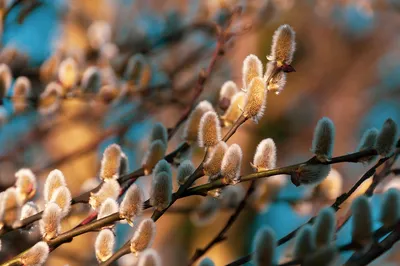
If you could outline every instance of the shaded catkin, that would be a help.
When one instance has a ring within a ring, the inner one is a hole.
[[[55,112],[60,109],[61,98],[63,94],[63,89],[58,83],[54,82],[50,82],[46,87],[44,91],[40,94],[39,103],[39,112],[44,115],[49,115]]]
[[[172,168],[170,164],[164,159],[162,159],[156,164],[153,170],[153,174],[155,174],[155,175],[162,172],[166,172],[167,174],[172,175]]]
[[[61,171],[56,169],[50,172],[45,182],[44,189],[44,198],[46,202],[50,201],[52,196],[56,189],[62,186],[66,186],[65,178],[62,172]]]
[[[21,209],[20,220],[22,220],[34,215],[37,213],[38,213],[39,210],[37,206],[34,202],[31,201],[24,204]]]
[[[331,165],[319,164],[303,164],[295,171],[291,174],[291,177],[292,183],[298,186],[302,184],[314,184],[319,183],[325,179],[328,175],[331,169]]]
[[[224,179],[225,184],[231,184],[233,185],[239,182],[240,178],[240,172],[242,159],[243,155],[240,146],[236,144],[232,144],[227,150],[225,154],[224,155],[221,165],[221,174]]]
[[[47,243],[43,241],[41,241],[37,243],[32,247],[25,253],[21,255],[21,262],[26,266],[39,266],[44,264],[48,257],[49,251],[49,247]]]
[[[211,147],[217,145],[221,139],[221,128],[218,116],[215,111],[207,111],[202,117],[200,121],[199,128],[198,139],[198,143],[199,147]]]
[[[251,118],[257,123],[262,117],[264,113],[265,107],[266,109],[267,91],[265,85],[265,83],[262,78],[256,76],[251,82],[248,89],[247,94],[247,100],[244,109],[243,115],[246,117]]]
[[[393,152],[395,147],[397,135],[397,124],[390,118],[385,121],[381,130],[377,138],[376,147],[378,154],[384,157],[390,156]]]
[[[104,150],[100,169],[100,178],[104,180],[107,179],[116,179],[119,177],[119,173],[121,164],[121,154],[122,152],[120,146],[116,144],[111,144],[113,145],[110,145]]]
[[[223,189],[221,193],[221,203],[222,207],[231,208],[236,208],[244,197],[245,193],[243,186],[239,184],[231,186],[228,186]]]
[[[267,58],[271,61],[276,61],[279,66],[284,64],[289,65],[291,64],[296,47],[295,38],[295,33],[291,26],[284,24],[279,27],[275,32],[273,36],[271,51],[271,55]]]
[[[253,166],[256,170],[257,171],[263,171],[273,169],[276,167],[276,152],[277,154],[275,142],[270,138],[261,141],[257,146],[253,161]]]
[[[336,247],[337,246],[331,245],[330,246],[326,246],[319,249],[317,251],[306,258],[305,259],[302,265],[307,266],[317,266],[315,265],[321,266],[325,266],[338,265],[335,262],[338,256],[338,251]]]
[[[190,217],[193,224],[197,226],[203,226],[209,224],[215,220],[216,216],[217,216],[221,206],[221,202],[217,199],[212,197],[207,197],[202,200],[202,201],[195,209],[191,214]]]
[[[205,173],[205,174],[209,176],[211,180],[215,179],[215,177],[217,177],[220,172],[222,161],[227,150],[228,150],[228,146],[224,141],[220,141],[217,145],[212,148],[209,156],[206,160],[203,166]]]
[[[95,242],[95,252],[98,262],[103,262],[110,258],[112,255],[115,242],[115,237],[113,232],[109,229],[102,229],[98,235],[97,236]]]
[[[316,250],[315,235],[312,226],[308,224],[307,224],[301,228],[296,234],[296,238],[295,239],[293,255],[294,259],[303,259],[311,254]]]
[[[168,133],[166,127],[161,123],[155,123],[153,127],[151,132],[150,143],[156,140],[161,140],[164,144],[166,147],[168,144]]]
[[[231,81],[226,81],[222,86],[219,95],[219,104],[222,110],[226,110],[230,105],[233,96],[239,92],[239,90],[235,82]]]
[[[370,210],[370,205],[366,196],[360,196],[353,201],[351,206],[352,216],[353,216],[352,221],[352,241],[358,244],[365,245],[369,244],[372,239],[372,225],[373,227],[371,208]]]
[[[193,164],[190,160],[184,160],[179,166],[177,172],[177,181],[179,185],[183,185],[185,183],[189,176],[193,174],[195,170],[195,168]]]
[[[327,207],[320,211],[320,212],[317,217],[314,225],[315,235],[316,244],[318,248],[327,245],[333,240],[335,231],[336,229],[336,222],[335,213],[333,209],[329,207]]]
[[[329,118],[325,117],[320,119],[315,127],[311,150],[320,160],[326,160],[331,159],[334,145],[335,129],[333,122]]]
[[[383,195],[383,197],[380,214],[380,220],[385,227],[388,228],[396,224],[400,219],[400,193],[397,189],[391,188]]]
[[[137,265],[140,266],[160,266],[162,265],[160,256],[159,255],[154,249],[149,248],[149,249],[144,250],[141,254]]]
[[[204,114],[209,111],[214,111],[214,109],[209,101],[201,101],[195,108],[191,113],[185,125],[183,135],[183,139],[187,141],[193,142],[197,141],[199,129],[200,121],[203,115]]]
[[[153,174],[152,185],[150,195],[150,204],[158,210],[160,211],[168,207],[172,199],[172,176],[169,174],[165,172],[161,172],[157,174]]]
[[[254,252],[252,255],[252,260],[255,266],[272,266],[274,262],[275,252],[277,243],[275,234],[272,229],[268,227],[265,227],[258,230],[255,237],[254,242]]]
[[[362,136],[358,147],[357,148],[357,152],[374,149],[376,148],[377,139],[379,134],[379,130],[375,128],[371,128],[371,129],[366,130]],[[361,158],[360,161],[363,162],[369,163],[376,159],[377,156],[372,155],[374,156],[364,157],[366,158]]]
[[[131,225],[132,225],[135,218],[141,215],[143,208],[144,197],[143,194],[142,190],[135,184],[133,184],[127,191],[121,203],[120,210],[120,217],[126,220]]]
[[[94,66],[89,66],[84,72],[81,81],[81,88],[83,92],[88,93],[97,93],[99,90],[102,84],[102,77],[100,72],[98,68]]]
[[[258,77],[258,78],[262,77],[262,73],[263,69],[262,63],[258,57],[256,55],[250,54],[245,59],[243,63],[242,73],[243,85],[243,89],[248,90],[246,89],[250,87],[250,85],[254,78]]]
[[[163,159],[164,155],[165,157],[166,148],[165,144],[160,140],[156,140],[151,143],[151,144],[142,161],[142,166],[144,169],[145,175],[151,174],[152,170],[159,160]]]
[[[139,252],[143,251],[147,248],[151,247],[153,241],[155,236],[156,230],[156,225],[152,219],[148,218],[143,220],[142,220],[138,226],[137,230],[135,231],[130,243],[130,248],[132,253],[136,254]]]

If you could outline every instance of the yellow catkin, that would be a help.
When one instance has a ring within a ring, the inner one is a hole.
[[[244,116],[251,118],[256,122],[263,116],[266,105],[267,91],[266,93],[265,83],[262,78],[257,77],[252,80],[252,81],[247,92],[247,101],[244,110]]]
[[[231,125],[239,118],[243,111],[245,105],[247,101],[247,97],[246,93],[242,92],[237,92],[232,98],[230,102],[230,104],[228,108],[224,114],[221,118],[223,121],[225,126],[229,126]]]

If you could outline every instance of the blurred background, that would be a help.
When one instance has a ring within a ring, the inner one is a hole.
[[[273,138],[278,148],[278,167],[300,162],[312,157],[310,150],[314,125],[324,116],[331,118],[336,127],[334,157],[355,151],[363,132],[372,126],[380,129],[385,119],[390,117],[400,124],[400,0],[231,0],[36,0],[32,1],[2,0],[1,7],[2,26],[0,60],[11,68],[14,82],[20,76],[27,76],[31,83],[31,98],[21,103],[12,99],[15,88],[7,91],[0,108],[0,192],[13,185],[15,172],[21,168],[32,168],[39,181],[38,194],[35,199],[43,209],[42,190],[44,180],[52,169],[61,169],[74,197],[96,185],[102,152],[110,143],[118,143],[129,158],[131,171],[138,168],[148,145],[148,136],[154,122],[161,122],[167,127],[174,126],[193,96],[199,72],[208,65],[216,44],[214,24],[225,25],[230,10],[239,5],[243,7],[243,14],[233,21],[232,29],[240,30],[252,24],[251,30],[232,39],[227,45],[200,98],[217,104],[221,84],[232,79],[240,88],[242,83],[242,62],[247,55],[255,54],[266,64],[273,33],[280,24],[290,24],[296,32],[297,48],[293,62],[296,72],[290,73],[284,91],[278,95],[269,94],[265,115],[258,124],[247,122],[228,142],[240,144],[244,153],[242,175],[252,172],[250,165],[257,145],[263,138]],[[256,229],[267,224],[275,228],[278,238],[286,235],[335,199],[317,203],[308,201],[314,187],[297,188],[289,182],[278,181],[279,194],[266,203],[254,198],[228,233],[228,239],[212,248],[207,254],[218,265],[224,265],[252,251],[251,243]],[[232,210],[223,210],[206,224],[199,224],[190,212],[173,211],[164,215],[157,223],[157,235],[153,247],[160,253],[164,265],[184,265],[196,249],[204,246],[222,229]],[[75,60],[80,78],[90,66],[96,66],[102,74],[102,90],[86,97],[74,92],[49,109],[39,98],[50,81],[63,84],[58,75],[59,64],[67,57]],[[93,247],[97,232],[92,232],[78,237],[60,247],[50,255],[47,265],[97,265]],[[14,232],[4,236],[0,258],[9,258],[32,246],[39,238],[37,228],[27,232]],[[342,176],[344,192],[368,169],[367,165],[347,163],[333,166]],[[63,222],[63,231],[73,227],[88,215],[89,208],[75,204],[72,214]],[[128,78],[126,70],[130,57],[142,54],[145,64]],[[133,231],[127,224],[119,224],[116,230],[118,247],[131,237]],[[203,201],[202,197],[190,197],[173,205],[184,208],[198,206]],[[174,150],[182,141],[181,129],[169,143],[168,151]],[[348,223],[338,234],[338,242],[346,243],[350,229]],[[376,261],[396,265],[396,251]],[[118,265],[134,265],[136,258],[131,254],[119,260]],[[193,160],[197,165],[202,159],[203,149],[193,148]],[[141,177],[138,182],[148,194],[150,177]],[[279,248],[283,261],[291,243]],[[379,195],[373,199],[373,204],[379,204]],[[272,185],[260,182],[260,187]]]

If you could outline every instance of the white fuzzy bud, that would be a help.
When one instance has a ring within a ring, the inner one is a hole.
[[[24,204],[21,209],[20,220],[23,220],[29,217],[34,215],[39,212],[39,208],[37,206],[34,202],[31,201]]]
[[[144,197],[143,194],[142,190],[135,184],[133,184],[127,191],[121,203],[120,210],[120,217],[126,220],[131,225],[132,225],[135,218],[141,215],[143,208]]]
[[[61,62],[58,71],[58,78],[61,83],[66,90],[67,91],[74,87],[77,82],[79,77],[79,73],[78,66],[76,62],[72,57],[66,59]]]
[[[81,81],[81,88],[83,92],[88,93],[97,93],[99,90],[102,84],[102,78],[101,73],[98,68],[94,66],[89,66],[83,73]]]
[[[276,156],[277,151],[276,150],[276,146],[273,140],[274,139],[269,138],[263,140],[258,144],[255,155],[253,161],[253,166],[256,170],[257,171],[262,171],[274,169],[276,166]]]
[[[222,86],[219,95],[219,104],[221,108],[221,109],[225,110],[230,106],[231,100],[235,94],[236,94],[240,91],[239,90],[235,82],[231,81],[226,81]]]
[[[335,128],[333,122],[329,118],[325,117],[320,119],[317,124],[315,129],[312,144],[312,151],[316,156],[322,160],[326,160],[331,158],[332,156],[334,144]]]
[[[12,76],[11,71],[8,65],[3,63],[1,64],[0,65],[0,98],[2,98],[6,96],[11,85],[12,80]]]
[[[235,144],[232,144],[227,150],[225,154],[224,155],[221,165],[221,174],[227,184],[231,184],[233,185],[239,182],[240,180],[240,173],[242,158],[242,151],[239,145]]]
[[[168,144],[168,134],[167,130],[163,124],[161,123],[157,123],[153,126],[150,139],[150,143],[156,140],[161,140],[164,144],[166,147]]]
[[[104,180],[109,179],[116,179],[119,177],[119,173],[121,164],[121,154],[122,152],[120,146],[116,144],[112,144],[107,147],[104,152],[103,155],[101,163],[100,174],[100,178]]]
[[[213,222],[215,219],[217,215],[221,205],[219,200],[215,198],[211,197],[205,197],[207,198],[203,199],[200,205],[196,207],[196,209],[192,212],[190,216],[192,223],[196,225],[197,226],[202,226],[207,225]]]
[[[118,182],[118,181],[111,179],[103,183],[103,184],[99,190],[99,191],[95,193],[91,193],[90,200],[89,198],[89,203],[93,209],[98,210],[98,209],[101,205],[107,198],[111,198],[115,200],[117,199],[120,192],[120,186]]]
[[[37,183],[36,178],[32,171],[29,169],[22,168],[24,169],[21,169],[15,173],[16,181],[15,185],[16,187],[16,193],[17,191],[19,201],[21,205],[27,201],[28,200],[32,199],[36,192],[37,187]]]
[[[111,40],[112,32],[111,26],[108,22],[101,20],[97,20],[92,23],[89,27],[87,33],[88,39],[90,44],[92,48],[97,49],[99,49],[105,44]]]
[[[142,161],[142,166],[144,169],[145,175],[147,175],[151,173],[155,165],[165,156],[166,148],[165,144],[160,140],[157,140],[152,142]]]
[[[327,245],[333,240],[336,228],[336,220],[335,213],[333,209],[329,207],[327,207],[320,211],[320,212],[317,217],[314,225],[315,231],[315,238],[317,247],[319,248],[323,246]]]
[[[360,196],[353,201],[351,206],[352,216],[353,216],[352,223],[352,241],[359,244],[365,245],[369,244],[372,239],[372,225],[373,227],[372,215],[369,202],[367,196]]]
[[[397,125],[393,120],[389,118],[385,122],[377,138],[376,147],[378,154],[384,157],[390,156],[393,153],[395,146],[397,138]]]
[[[243,92],[237,92],[231,99],[229,107],[221,118],[222,120],[223,118],[224,125],[227,126],[231,125],[239,118],[242,113],[247,101],[247,94]]]
[[[270,266],[274,265],[275,259],[275,252],[277,244],[276,238],[275,234],[271,228],[260,228],[256,234],[254,241],[254,246],[255,250],[252,256],[252,260],[255,266]]]
[[[306,224],[296,233],[296,237],[295,239],[293,255],[294,259],[303,259],[311,254],[316,250],[316,246],[314,232],[312,226],[308,224]]]
[[[179,166],[177,172],[177,181],[179,185],[183,185],[185,183],[189,176],[193,174],[195,170],[195,168],[193,164],[190,160],[184,160]]]
[[[55,203],[60,207],[61,211],[61,218],[65,217],[69,213],[71,206],[71,199],[72,199],[70,191],[67,187],[60,187],[56,189],[52,195],[50,202],[54,202]]]
[[[111,198],[107,198],[100,206],[97,218],[98,220],[110,215],[119,211],[119,206],[115,199]]]
[[[201,147],[211,147],[217,145],[221,139],[221,128],[219,119],[217,114],[213,111],[207,111],[202,117],[200,121],[199,127],[198,140],[198,145]]]
[[[262,117],[264,113],[266,107],[267,95],[267,91],[265,85],[265,83],[262,78],[256,76],[251,82],[248,89],[247,94],[247,101],[244,110],[244,116],[251,118],[257,123]]]
[[[238,184],[233,186],[228,186],[223,189],[221,193],[221,203],[222,207],[232,208],[236,208],[244,197],[245,193],[243,186],[242,186]]]
[[[243,87],[246,91],[250,86],[250,85],[254,78],[258,77],[258,78],[262,77],[262,73],[263,69],[262,63],[258,57],[256,55],[250,54],[245,59],[243,63],[242,71]]]
[[[141,254],[137,265],[140,266],[160,266],[162,265],[160,256],[159,255],[154,249],[145,249]]]
[[[331,165],[317,164],[303,164],[295,171],[291,174],[291,179],[293,184],[297,186],[301,185],[302,184],[317,184],[324,180],[328,175],[331,169]]]
[[[341,174],[340,174],[336,169],[332,168],[328,175],[319,185],[315,187],[314,192],[314,193],[317,197],[321,197],[324,200],[332,201],[334,200],[342,194],[342,188],[343,182]]]
[[[150,195],[150,204],[158,210],[160,211],[168,207],[172,199],[172,176],[169,174],[165,172],[161,172],[157,174],[153,174],[152,185]]]
[[[66,186],[65,178],[63,174],[60,170],[57,169],[50,172],[45,182],[44,189],[44,198],[46,202],[50,201],[52,196],[56,189],[62,186]]]
[[[136,254],[139,252],[143,251],[151,246],[153,242],[155,236],[156,230],[156,225],[152,219],[143,219],[145,220],[141,221],[131,240],[130,244],[130,248],[132,253]]]
[[[47,243],[43,241],[37,243],[32,247],[25,253],[21,255],[21,262],[26,266],[39,266],[44,264],[48,257],[49,251],[49,247]]]
[[[195,108],[191,113],[186,122],[183,135],[184,140],[189,141],[193,141],[191,142],[197,141],[200,121],[203,115],[204,114],[209,111],[214,111],[214,109],[209,101],[201,101]]]
[[[217,145],[212,148],[209,156],[206,160],[203,167],[204,167],[205,174],[209,176],[211,180],[215,178],[220,172],[222,161],[227,150],[228,150],[228,146],[225,142],[221,141],[217,144]]]
[[[271,51],[271,55],[267,58],[271,61],[275,61],[279,64],[284,64],[289,65],[291,64],[296,47],[295,38],[295,33],[291,26],[286,24],[280,26],[275,32],[273,36]]]
[[[112,255],[115,242],[115,237],[113,232],[109,229],[102,229],[98,235],[97,236],[95,242],[95,252],[98,262],[103,262],[110,258]]]
[[[61,209],[56,203],[50,202],[48,203],[47,203],[45,208],[43,212],[42,218],[39,223],[40,227],[40,231],[42,235],[43,239],[47,241],[57,236],[58,236],[59,233],[61,229],[60,225],[61,219]]]
[[[400,194],[399,190],[392,188],[387,191],[383,196],[382,205],[380,215],[380,220],[385,227],[390,227],[396,224],[400,219]]]

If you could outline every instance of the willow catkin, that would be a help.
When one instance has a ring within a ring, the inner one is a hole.
[[[218,214],[218,210],[219,211],[221,206],[221,202],[217,199],[212,197],[207,197],[202,200],[202,201],[195,209],[190,215],[190,218],[193,224],[197,226],[202,226],[207,225],[213,222]]]
[[[204,114],[203,115],[200,121],[199,127],[198,138],[198,143],[199,147],[211,147],[217,145],[221,139],[221,128],[219,119],[217,114],[213,111],[209,111]]]
[[[66,186],[66,183],[65,178],[63,174],[60,170],[56,169],[56,170],[51,171],[46,179],[44,187],[44,198],[46,202],[50,201],[53,194],[56,189],[62,186]]]
[[[335,129],[333,122],[329,118],[325,117],[320,119],[317,124],[315,128],[314,133],[312,144],[312,152],[319,158],[323,160],[331,159],[334,145]]]
[[[278,65],[289,65],[291,64],[296,47],[295,37],[295,33],[291,26],[284,24],[279,27],[275,32],[273,36],[271,51],[271,55],[267,58],[271,61],[276,61]]]
[[[21,262],[26,266],[39,266],[44,264],[48,257],[49,251],[49,247],[47,243],[43,241],[41,241],[37,243],[26,252],[21,255]]]
[[[47,203],[45,208],[43,212],[42,218],[39,223],[40,232],[41,232],[43,239],[47,241],[59,235],[61,228],[60,224],[61,220],[61,209],[56,203],[50,202],[48,203]]]
[[[79,73],[78,66],[76,62],[73,58],[69,57],[62,61],[59,66],[58,73],[58,78],[62,85],[65,89],[66,92],[76,85],[77,82],[79,77]]]
[[[373,128],[366,130],[363,134],[358,147],[357,148],[357,152],[375,149],[376,147],[377,139],[379,134],[379,130],[375,128]],[[359,159],[361,162],[365,162],[368,163],[372,162],[378,156],[373,155],[373,156],[366,157]]]
[[[372,229],[373,225],[372,216],[370,205],[366,196],[360,196],[353,201],[351,206],[352,216],[353,216],[352,223],[352,241],[358,244],[365,245],[369,244],[372,239]]]
[[[112,179],[106,181],[108,182],[104,182],[98,192],[94,193],[91,193],[91,195],[89,199],[89,203],[93,209],[98,210],[98,209],[101,205],[107,198],[111,198],[115,200],[117,199],[120,192],[120,186],[117,180]]]
[[[314,225],[315,235],[316,244],[318,248],[327,245],[333,240],[336,228],[336,220],[335,213],[333,209],[329,207],[327,207],[320,211],[317,217]]]
[[[38,207],[34,202],[31,201],[24,204],[21,209],[20,220],[23,220],[29,217],[34,215],[39,212],[39,208]]]
[[[37,186],[36,176],[33,173],[30,169],[28,169],[24,168],[19,170],[15,173],[16,181],[15,185],[16,187],[16,191],[18,195],[18,199],[21,205],[27,201],[28,200],[32,199],[36,192]]]
[[[0,98],[4,98],[7,95],[11,85],[12,80],[12,76],[11,71],[8,65],[3,63],[1,64],[0,65]]]
[[[234,185],[240,181],[240,172],[242,159],[243,155],[240,146],[236,144],[232,144],[227,150],[225,154],[224,155],[221,165],[221,174],[224,179],[225,183]]]
[[[31,95],[32,86],[30,81],[27,77],[23,76],[19,76],[15,81],[13,91],[13,97],[17,97],[24,98],[29,97],[30,93]]]
[[[262,171],[274,169],[276,166],[276,152],[277,154],[275,142],[270,138],[261,141],[257,146],[253,161],[253,166],[256,170],[257,171]]]
[[[341,175],[336,169],[332,168],[331,169],[327,177],[319,184],[315,187],[313,192],[314,194],[317,198],[321,198],[323,200],[333,201],[334,200],[342,194],[343,180]]]
[[[250,85],[254,78],[258,77],[258,78],[262,77],[262,73],[263,69],[262,63],[258,57],[256,55],[250,54],[245,59],[243,63],[242,72],[243,85],[243,89],[247,90],[250,86]]]
[[[55,112],[60,108],[61,104],[61,98],[63,94],[63,89],[58,83],[54,82],[50,82],[45,88],[45,90],[40,94],[39,103],[39,112],[44,115],[48,115],[53,113]]]
[[[220,173],[222,161],[227,150],[228,150],[228,146],[224,141],[220,141],[217,145],[212,148],[209,156],[205,161],[203,167],[206,175],[210,177],[211,180],[214,180],[218,175]]]
[[[142,190],[135,184],[133,184],[127,191],[121,203],[120,209],[119,213],[121,218],[125,219],[131,225],[132,225],[135,218],[141,215],[143,208],[144,197],[143,194]]]
[[[254,242],[254,252],[252,255],[252,262],[257,266],[270,266],[274,265],[275,259],[275,252],[277,244],[276,238],[275,234],[272,229],[268,227],[265,227],[258,230],[255,237]]]
[[[275,92],[275,94],[280,94],[286,84],[286,81],[287,73],[280,71],[276,73],[274,73],[274,71],[276,67],[276,62],[269,62],[266,67],[266,71],[264,75],[264,79],[266,83],[268,80],[267,87],[268,91]]]
[[[109,229],[102,229],[98,235],[97,236],[95,242],[95,252],[98,262],[103,262],[110,258],[112,256],[115,243],[115,237],[113,232]]]
[[[384,193],[380,211],[380,220],[382,223],[384,227],[388,228],[396,224],[400,219],[400,194],[399,190],[392,188],[390,189]]]
[[[377,138],[376,147],[378,154],[384,157],[390,156],[393,153],[395,146],[397,138],[397,124],[390,118],[385,121],[381,130]]]
[[[296,233],[293,255],[294,259],[303,259],[313,253],[316,249],[315,236],[314,231],[311,225],[307,224],[306,224]]]
[[[121,152],[121,158],[119,172],[119,176],[122,176],[128,174],[129,170],[129,160],[127,156],[124,152]]]
[[[151,143],[151,144],[142,161],[142,166],[144,169],[145,175],[147,175],[151,173],[153,168],[158,162],[160,160],[165,156],[166,148],[165,144],[160,140],[156,140]]]
[[[98,68],[94,66],[89,66],[83,73],[81,81],[81,90],[85,93],[97,93],[99,90],[102,84],[102,77],[101,73]]]
[[[222,189],[221,196],[221,203],[222,207],[231,208],[236,208],[240,203],[244,197],[245,193],[243,186],[242,185],[238,184],[233,186],[228,186]]]
[[[230,104],[228,108],[224,114],[221,117],[225,126],[227,126],[231,125],[239,118],[243,111],[245,105],[247,101],[247,94],[243,91],[236,93],[231,99]]]
[[[243,115],[246,117],[251,118],[257,123],[262,117],[266,108],[267,92],[265,85],[265,83],[262,78],[256,76],[251,82],[248,89],[247,94],[247,100],[244,109]]]
[[[156,225],[152,219],[148,218],[141,221],[130,242],[130,248],[132,253],[136,254],[152,246],[156,231]]]
[[[107,198],[100,206],[97,218],[98,220],[110,215],[119,211],[119,206],[116,200],[112,198]]]
[[[71,207],[71,199],[72,199],[70,191],[67,187],[62,187],[64,186],[57,188],[52,195],[50,202],[54,202],[55,203],[60,207],[61,211],[61,218],[65,217],[69,212]]]
[[[215,266],[214,262],[209,258],[207,257],[202,260],[201,261],[199,264],[199,266]]]
[[[101,20],[97,20],[90,24],[88,28],[87,33],[88,40],[90,45],[93,49],[99,49],[111,40],[112,35],[112,31],[111,26],[107,21]]]
[[[306,163],[308,164],[303,164],[295,171],[291,174],[291,179],[293,184],[297,186],[301,185],[302,184],[317,184],[321,182],[328,176],[331,169],[331,165],[321,164],[310,164]]]
[[[168,207],[172,199],[172,176],[169,174],[165,172],[161,172],[157,174],[153,174],[152,184],[151,188],[150,197],[150,204],[158,210],[160,211]]]
[[[144,250],[141,254],[137,265],[140,266],[160,266],[162,265],[160,256],[159,255],[154,249],[149,248],[149,249]]]
[[[157,174],[163,172],[165,172],[172,176],[172,168],[170,164],[164,159],[162,159],[156,164],[153,170],[153,174]]]
[[[307,266],[314,266],[316,265],[321,266],[325,266],[338,265],[335,263],[338,257],[338,251],[336,246],[334,245],[329,245],[324,247],[320,248],[315,252],[309,256],[305,258],[305,259],[302,265]]]
[[[122,151],[120,146],[116,144],[111,144],[113,145],[110,145],[104,150],[100,169],[100,178],[104,180],[109,179],[116,179],[119,177],[119,173],[121,164],[121,155]]]
[[[168,144],[168,132],[165,126],[161,123],[155,123],[152,129],[150,139],[150,143],[156,140],[161,140],[164,144],[166,147]]]
[[[19,211],[20,205],[18,199],[18,195],[16,189],[13,187],[9,187],[2,195],[1,200],[0,202],[2,206],[0,206],[1,211],[2,213],[0,216],[3,225],[4,224],[10,227],[19,217]]]
[[[179,166],[177,170],[177,181],[179,185],[183,185],[187,180],[189,176],[193,174],[195,170],[195,168],[193,164],[190,160],[184,160]]]
[[[203,115],[204,114],[209,111],[214,111],[214,109],[210,102],[206,101],[201,101],[190,114],[185,125],[183,133],[183,139],[187,141],[193,142],[197,141],[199,129],[200,121]]]
[[[222,110],[225,110],[230,106],[233,96],[239,92],[239,90],[235,82],[231,81],[226,81],[222,86],[219,95],[219,105]]]

